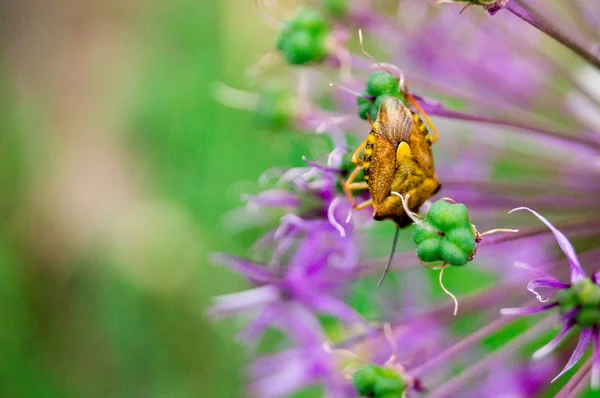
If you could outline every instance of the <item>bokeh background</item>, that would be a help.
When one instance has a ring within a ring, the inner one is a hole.
[[[233,231],[222,220],[227,211],[241,205],[239,182],[254,180],[269,166],[298,164],[303,142],[289,146],[290,138],[257,128],[253,114],[219,105],[213,94],[217,80],[245,90],[249,83],[243,71],[273,46],[276,33],[262,22],[253,1],[228,0],[118,1],[87,2],[34,0],[2,3],[2,55],[0,59],[0,304],[0,396],[27,397],[111,396],[228,397],[243,396],[241,366],[244,354],[233,338],[236,328],[226,321],[215,324],[205,315],[211,296],[240,289],[245,284],[235,275],[210,264],[210,253],[220,251],[244,254],[255,235]]]
[[[241,194],[257,189],[255,182],[269,167],[302,165],[301,155],[317,160],[326,150],[321,138],[269,130],[259,126],[254,113],[225,106],[216,100],[220,81],[240,90],[257,90],[268,83],[249,78],[245,70],[273,48],[277,33],[264,22],[254,0],[98,1],[94,2],[29,0],[1,4],[0,11],[2,35],[0,70],[0,397],[235,397],[244,396],[243,367],[249,354],[233,338],[241,325],[228,319],[215,323],[206,315],[212,296],[242,290],[247,286],[239,276],[211,264],[210,253],[223,252],[245,255],[261,231],[237,228],[245,222],[230,211],[242,205]],[[492,280],[467,269],[446,279],[462,294]],[[372,253],[387,253],[394,226],[380,223],[368,245]],[[535,321],[521,320],[484,344],[490,352]],[[447,300],[432,276],[435,300]],[[509,177],[522,172],[505,164],[502,172]],[[351,303],[366,313],[368,299]],[[363,297],[371,295],[374,281],[367,281]],[[297,6],[300,0],[277,0],[278,4]],[[396,1],[380,1],[394,9]],[[552,385],[549,397],[562,385]]]

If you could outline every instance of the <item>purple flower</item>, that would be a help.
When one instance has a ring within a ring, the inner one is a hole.
[[[577,325],[581,330],[578,343],[568,362],[561,372],[555,377],[553,381],[571,369],[583,356],[591,341],[593,342],[592,389],[600,389],[600,347],[599,343],[600,335],[600,285],[595,275],[588,277],[582,267],[573,247],[567,238],[546,219],[538,213],[526,207],[520,207],[510,211],[528,210],[550,228],[570,264],[570,283],[563,283],[551,277],[538,278],[529,282],[527,289],[535,295],[539,301],[545,302],[549,299],[543,299],[537,290],[543,288],[556,290],[555,300],[548,304],[538,307],[505,308],[500,311],[504,315],[527,315],[547,311],[554,308],[560,308],[563,328],[557,336],[533,354],[533,359],[540,359],[553,351],[559,344],[565,335]]]
[[[215,316],[248,315],[253,314],[255,319],[240,333],[243,340],[252,340],[259,336],[267,327],[274,326],[285,331],[298,328],[311,332],[320,331],[320,326],[315,313],[330,315],[350,325],[366,324],[360,315],[340,298],[350,278],[350,273],[340,271],[338,254],[318,231],[310,233],[303,239],[287,265],[274,267],[235,257],[224,255],[216,256],[215,262],[222,264],[242,275],[257,287],[245,291],[216,297],[211,313]],[[293,325],[284,320],[292,318],[282,316],[292,310],[303,314],[305,321]]]
[[[336,397],[342,397],[347,396],[347,383],[343,379],[334,357],[323,346],[326,337],[319,323],[309,309],[301,304],[291,301],[282,308],[273,319],[279,327],[295,345],[291,348],[271,355],[264,356],[256,360],[249,368],[249,374],[254,381],[249,387],[249,391],[254,395],[267,398],[275,398],[287,396],[292,393],[312,385],[319,384],[324,386],[327,396]]]

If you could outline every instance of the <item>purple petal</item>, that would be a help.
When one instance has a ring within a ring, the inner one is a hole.
[[[253,283],[258,284],[264,284],[273,283],[275,280],[272,274],[254,262],[240,258],[219,253],[217,253],[212,256],[212,262],[222,265],[243,276]]]
[[[543,299],[541,295],[534,289],[541,288],[564,289],[569,287],[569,285],[558,281],[552,278],[545,279],[541,277],[540,279],[536,279],[529,282],[527,286],[527,290],[534,294],[540,302],[545,302],[549,300],[549,298]]]
[[[521,210],[527,210],[533,214],[547,226],[548,226],[554,235],[559,245],[569,260],[571,268],[571,282],[573,283],[586,278],[586,274],[580,264],[574,249],[568,239],[545,218],[538,213],[531,209],[526,207],[521,207],[510,210],[509,213]]]
[[[342,172],[342,169],[330,167],[331,166],[325,166],[310,160],[303,156],[302,159],[309,165],[321,171],[325,172],[334,173],[338,173],[338,174]]]
[[[334,228],[339,232],[341,237],[346,237],[346,231],[342,225],[336,220],[335,215],[335,210],[336,208],[339,204],[342,199],[338,196],[331,202],[328,208],[327,212],[327,216],[329,221]]]
[[[272,285],[267,285],[241,292],[228,294],[214,297],[215,305],[209,311],[210,316],[219,317],[245,313],[254,310],[259,309],[264,306],[272,303],[280,299],[280,294],[278,289]]]
[[[553,351],[558,345],[564,336],[573,326],[569,324],[563,328],[559,334],[548,343],[533,353],[532,357],[535,361],[542,358]]]
[[[550,304],[538,307],[523,307],[507,308],[503,308],[499,311],[501,315],[512,315],[516,316],[529,315],[538,313],[543,312],[559,305],[556,303]]]
[[[572,368],[581,358],[585,352],[590,342],[591,336],[591,329],[582,329],[577,345],[571,357],[566,365],[563,369],[551,382],[553,382],[561,376]]]
[[[303,347],[321,347],[324,340],[325,342],[325,335],[322,327],[316,315],[308,308],[300,302],[291,301],[287,303],[284,315],[277,324],[278,328],[286,333],[290,339],[294,341],[299,345]]]
[[[254,395],[266,398],[276,398],[288,396],[294,392],[316,382],[316,380],[310,380],[307,374],[305,365],[306,359],[301,357],[289,359],[287,362],[281,364],[275,373],[256,381],[249,386],[249,390]]]
[[[263,207],[278,207],[297,208],[300,204],[300,199],[292,193],[288,191],[280,189],[272,189],[253,196],[247,196],[246,199],[249,207],[253,208],[256,206]]]
[[[322,294],[312,294],[303,300],[316,311],[322,313],[331,315],[351,325],[358,323],[366,324],[366,321],[351,307],[342,301],[336,298]]]
[[[282,310],[280,307],[279,303],[274,303],[268,307],[262,312],[250,323],[238,333],[237,338],[241,343],[249,343],[255,341],[263,331],[273,323],[275,319],[278,319],[281,315]]]
[[[597,327],[595,327],[592,332],[593,352],[593,359],[592,368],[591,375],[592,373],[591,380],[591,387],[594,391],[600,388],[600,339],[599,332]]]

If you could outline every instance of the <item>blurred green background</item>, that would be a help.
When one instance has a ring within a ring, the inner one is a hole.
[[[272,47],[275,32],[263,23],[253,1],[205,1],[201,0],[80,2],[62,0],[18,2],[2,5],[3,53],[1,59],[0,212],[0,395],[17,397],[130,396],[241,396],[243,352],[233,339],[237,327],[227,321],[215,324],[205,315],[211,296],[238,290],[245,284],[240,278],[209,263],[209,253],[219,250],[243,254],[253,238],[248,234],[235,234],[223,225],[222,215],[241,204],[235,181],[254,180],[267,168],[299,161],[287,138],[257,129],[252,113],[226,108],[214,101],[213,88],[217,79],[244,90],[250,87],[243,71]]]

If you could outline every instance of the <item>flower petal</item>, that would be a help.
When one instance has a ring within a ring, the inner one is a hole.
[[[572,327],[572,325],[568,325],[563,328],[559,334],[548,343],[533,353],[532,357],[534,360],[538,360],[542,358],[553,351],[558,345],[561,341],[564,336]]]
[[[566,365],[563,369],[551,382],[553,382],[561,376],[572,368],[581,358],[589,345],[592,333],[590,329],[582,329],[576,348],[573,352],[571,357]]]
[[[246,200],[247,204],[251,210],[260,207],[272,207],[295,208],[299,207],[301,203],[299,198],[291,192],[281,189],[271,189],[273,190],[268,190],[253,196],[245,196],[244,199]]]
[[[351,325],[359,323],[362,324],[366,324],[366,321],[351,307],[341,300],[324,294],[311,294],[310,296],[304,299],[311,308],[318,312],[331,315]]]
[[[243,343],[250,343],[255,342],[267,327],[271,326],[273,322],[281,316],[282,310],[278,302],[275,302],[267,307],[266,309],[259,314],[243,329],[236,336],[239,341]]]
[[[513,315],[517,316],[528,315],[539,313],[558,306],[558,303],[553,303],[538,307],[523,307],[507,308],[503,308],[499,311],[501,315]]]
[[[253,283],[258,284],[265,284],[272,283],[276,280],[271,273],[265,269],[262,268],[259,264],[252,261],[232,256],[219,253],[215,253],[211,258],[213,263],[222,265],[243,276]]]
[[[342,198],[338,196],[331,202],[328,208],[327,212],[327,216],[329,221],[334,228],[339,232],[341,237],[345,237],[346,236],[346,232],[342,225],[336,220],[335,215],[335,210]]]
[[[593,352],[593,359],[591,375],[591,387],[594,391],[600,388],[600,339],[599,332],[597,327],[595,327],[592,332]]]
[[[569,287],[569,285],[558,281],[552,278],[545,279],[544,277],[539,279],[535,279],[529,282],[527,286],[527,290],[534,294],[540,302],[547,302],[550,298],[543,299],[542,296],[534,289],[541,288],[564,289]]]
[[[520,207],[511,210],[510,213],[521,210],[527,210],[533,214],[547,226],[548,226],[554,235],[559,245],[569,260],[571,269],[571,282],[573,283],[579,280],[586,278],[586,274],[580,264],[575,251],[568,239],[545,218],[538,213],[531,209],[526,207]]]
[[[246,313],[249,311],[260,309],[265,306],[280,300],[279,290],[274,285],[268,285],[239,292],[214,297],[215,305],[209,309],[209,314],[215,318]]]

